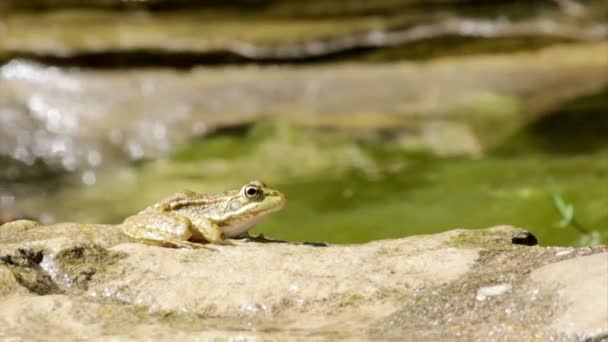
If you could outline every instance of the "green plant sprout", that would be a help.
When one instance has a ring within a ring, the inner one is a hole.
[[[599,231],[595,230],[590,230],[581,225],[576,218],[574,204],[567,203],[555,183],[551,177],[549,180],[549,189],[553,202],[554,206],[560,215],[562,220],[557,224],[558,228],[563,229],[570,227],[574,229],[580,233],[579,244],[581,245],[588,246],[599,245],[602,241],[602,237]]]

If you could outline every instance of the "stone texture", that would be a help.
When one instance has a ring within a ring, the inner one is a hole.
[[[570,334],[575,334],[581,331],[585,331],[592,335],[603,333],[608,338],[608,252],[570,259],[546,265],[532,272],[531,279],[542,287],[557,290],[565,309],[554,320],[552,327],[558,331]]]
[[[65,224],[42,226],[29,221],[16,221],[0,227],[0,338],[58,340],[65,338],[112,339],[116,340],[151,339],[160,340],[210,338],[371,340],[393,338],[440,338],[448,341],[463,338],[573,338],[602,332],[601,311],[581,311],[590,302],[602,297],[601,286],[577,288],[574,281],[602,282],[605,278],[605,248],[572,249],[572,253],[564,254],[558,249],[513,244],[525,231],[506,226],[477,231],[455,230],[440,234],[371,242],[366,244],[329,246],[278,242],[253,242],[195,250],[161,248],[131,242],[116,226]],[[585,264],[588,270],[569,277],[559,277],[567,290],[538,284],[552,283],[553,267],[565,271],[571,263]],[[512,290],[479,301],[474,298],[480,288],[508,283]],[[563,315],[581,315],[581,322],[562,330]],[[474,314],[458,313],[458,308],[473,310]],[[528,323],[522,326],[521,317]]]

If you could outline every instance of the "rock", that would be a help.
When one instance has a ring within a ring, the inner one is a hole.
[[[582,256],[546,265],[533,271],[530,278],[533,282],[537,283],[540,289],[557,291],[564,308],[554,319],[550,326],[556,330],[573,336],[584,330],[590,337],[603,334],[608,338],[608,253],[600,253],[592,255]]]
[[[1,213],[0,214],[0,225],[7,223],[12,221],[25,219],[25,217],[23,215],[10,213],[5,214]]]
[[[393,131],[404,137],[404,145],[417,145],[441,155],[479,155],[515,132],[528,122],[572,99],[598,92],[608,83],[608,75],[604,72],[608,43],[566,45],[529,53],[490,55],[438,60],[423,63],[407,62],[380,64],[315,65],[298,68],[272,67],[195,68],[189,71],[177,71],[169,69],[136,69],[116,71],[98,71],[49,67],[22,61],[13,61],[0,67],[0,156],[22,163],[19,169],[7,167],[0,178],[15,178],[41,161],[52,170],[81,171],[84,184],[95,183],[94,169],[117,161],[151,159],[167,155],[178,145],[198,136],[228,127],[247,125],[264,120],[278,120],[292,124],[361,132]]]
[[[497,285],[484,287],[481,287],[477,292],[476,298],[478,301],[482,301],[489,297],[491,297],[498,296],[511,291],[512,289],[512,285],[510,284],[501,284]]]
[[[550,267],[567,270],[569,263],[584,263],[593,271],[576,273],[579,282],[603,280],[601,257],[606,256],[606,248],[580,249],[567,255],[558,256],[555,248],[514,245],[512,239],[525,233],[522,229],[504,226],[481,230],[455,230],[440,234],[370,242],[366,244],[321,246],[276,242],[259,243],[250,242],[235,246],[214,246],[214,250],[169,249],[133,243],[115,226],[66,224],[43,226],[27,221],[15,221],[0,227],[0,337],[25,340],[48,339],[102,338],[167,340],[195,338],[305,339],[309,338],[370,340],[411,337],[437,337],[449,340],[478,337],[549,338],[567,332],[552,323],[573,307],[573,314],[589,315],[578,310],[603,294],[578,291],[575,297],[565,297],[559,288],[542,285],[552,281]],[[570,326],[567,333],[579,336],[600,331],[602,322],[587,318],[583,323]],[[510,292],[503,287],[500,294],[480,302],[475,300],[477,289],[497,284],[510,284]]]
[[[200,5],[183,11],[158,11],[132,10],[138,3],[129,3],[131,10],[121,10],[116,5],[110,10],[88,8],[64,8],[59,4],[50,11],[2,10],[4,2],[0,6],[0,59],[14,57],[51,57],[50,62],[61,63],[63,58],[78,57],[93,65],[108,65],[108,60],[129,59],[145,63],[150,60],[162,63],[172,59],[174,64],[203,62],[284,61],[329,58],[350,53],[357,54],[357,50],[399,46],[428,41],[449,37],[522,40],[524,46],[545,45],[557,42],[601,40],[606,38],[608,31],[603,23],[603,8],[597,1],[581,6],[575,22],[555,6],[534,6],[535,11],[523,10],[518,6],[510,6],[486,4],[483,11],[473,10],[462,1],[436,3],[430,11],[417,1],[386,1],[378,6],[376,1],[359,1],[350,5],[335,0],[333,4],[313,5],[281,1],[263,4],[264,11],[248,11],[246,15],[237,9]],[[449,44],[435,43],[444,51],[454,47]],[[137,2],[143,7],[152,5],[151,1]],[[490,44],[485,47],[486,51],[496,48]],[[85,1],[90,8],[95,3]],[[53,27],[51,34],[47,27]]]

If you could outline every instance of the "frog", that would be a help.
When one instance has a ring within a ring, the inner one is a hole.
[[[253,180],[244,185],[239,189],[210,194],[202,194],[187,190],[175,193],[147,207],[137,214],[126,218],[121,225],[121,229],[125,235],[145,244],[166,247],[194,249],[207,244],[236,245],[235,241],[245,241],[249,236],[248,231],[262,221],[268,214],[281,210],[287,202],[284,194],[267,186],[261,180]]]

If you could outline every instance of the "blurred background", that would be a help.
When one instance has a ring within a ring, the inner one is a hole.
[[[272,215],[254,231],[282,239],[348,243],[439,232],[455,228],[483,228],[504,223],[531,230],[543,245],[586,245],[607,242],[608,220],[608,0],[232,0],[3,0],[0,5],[0,217],[3,222],[26,216],[46,223],[62,221],[116,223],[172,192],[188,188],[201,193],[237,188],[251,179],[260,179],[285,193],[290,201],[284,211]]]

